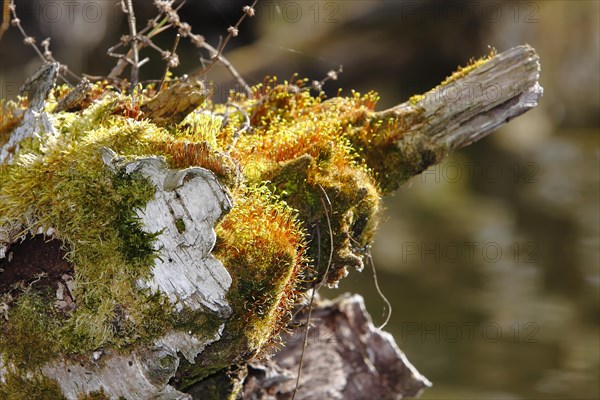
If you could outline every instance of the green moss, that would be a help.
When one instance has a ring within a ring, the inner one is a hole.
[[[235,400],[242,389],[244,380],[247,375],[247,370],[244,366],[240,368],[230,368],[218,372],[204,379],[200,384],[196,385],[189,392],[194,398],[208,400]]]
[[[0,351],[6,364],[10,364],[25,369],[31,368],[42,365],[53,357],[58,348],[56,341],[58,339],[57,330],[60,318],[52,308],[52,304],[47,293],[46,296],[28,291],[20,296],[8,314],[10,323],[5,323],[0,326],[1,335],[0,340]]]
[[[103,389],[97,391],[91,392],[87,394],[82,394],[78,396],[77,400],[110,400],[110,399]]]
[[[185,232],[186,229],[184,221],[182,219],[178,219],[175,221],[175,225],[177,229],[180,234]]]
[[[216,227],[218,241],[214,251],[215,256],[221,260],[232,276],[232,284],[227,297],[233,311],[226,328],[237,335],[244,353],[255,353],[278,332],[282,329],[286,321],[286,314],[293,297],[300,271],[306,261],[304,257],[304,235],[296,218],[296,212],[276,197],[264,186],[250,186],[238,189],[233,195],[237,205]]]
[[[64,112],[55,117],[60,135],[32,140],[17,154],[17,163],[0,168],[0,228],[20,224],[27,230],[54,228],[56,237],[68,246],[68,259],[74,266],[77,285],[74,294],[77,304],[76,310],[53,326],[48,326],[43,335],[31,334],[30,339],[43,345],[45,334],[57,341],[47,348],[63,352],[84,352],[106,346],[122,347],[155,337],[173,324],[168,319],[170,307],[165,299],[152,296],[136,287],[135,281],[147,276],[154,262],[153,242],[157,233],[143,232],[137,213],[154,194],[154,187],[141,177],[120,172],[112,172],[104,166],[98,150],[104,145],[131,157],[145,155],[149,148],[147,137],[157,140],[167,133],[148,122],[137,122],[111,114],[118,103],[114,96],[108,96],[105,100],[83,111],[78,119]],[[11,333],[17,322],[10,319],[0,325]]]
[[[0,384],[0,400],[66,400],[58,383],[39,374],[36,374],[32,377],[25,377],[23,373],[9,372],[5,377],[5,382]]]

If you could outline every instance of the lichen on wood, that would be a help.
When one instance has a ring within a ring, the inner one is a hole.
[[[117,93],[105,82],[81,85],[74,89],[54,88],[54,65],[45,65],[33,81],[42,91],[30,91],[31,100],[3,111],[2,118],[12,130],[7,140],[0,143],[0,304],[4,319],[0,323],[0,393],[18,393],[27,380],[55,386],[67,399],[103,395],[112,398],[189,398],[188,392],[206,377],[268,353],[278,343],[301,293],[324,284],[335,285],[351,267],[360,270],[377,226],[382,196],[456,149],[483,137],[499,125],[535,106],[539,95],[539,64],[533,48],[523,46],[480,60],[426,94],[388,110],[376,111],[377,93],[326,99],[323,93],[312,94],[303,79],[283,83],[272,77],[253,88],[251,94],[232,94],[227,104],[212,104],[201,82],[173,80],[160,92],[151,85],[137,90],[135,98]],[[19,246],[28,246],[43,255],[46,240],[61,248],[63,258],[19,274],[12,273],[20,260]],[[493,84],[499,89],[493,100],[481,89]],[[450,87],[462,96],[461,101],[448,97]]]

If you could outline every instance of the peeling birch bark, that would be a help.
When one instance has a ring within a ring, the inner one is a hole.
[[[227,318],[232,311],[224,298],[231,283],[231,277],[221,263],[210,253],[216,241],[214,225],[218,219],[232,207],[231,199],[211,171],[201,168],[190,168],[183,170],[170,170],[162,159],[154,157],[134,161],[122,166],[128,174],[139,173],[150,181],[157,189],[154,199],[149,202],[144,210],[138,213],[146,230],[151,233],[161,232],[155,243],[155,247],[159,254],[152,271],[152,278],[148,281],[140,281],[139,286],[161,292],[167,296],[180,312],[184,306],[192,310],[206,309],[222,318]],[[107,165],[116,168],[120,160],[112,150],[103,148],[103,159]]]

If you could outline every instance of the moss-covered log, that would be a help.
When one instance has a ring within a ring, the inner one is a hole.
[[[335,285],[350,267],[360,269],[377,225],[381,197],[451,152],[480,138],[536,105],[540,96],[538,59],[533,49],[525,45],[477,61],[455,73],[435,89],[387,111],[375,111],[376,93],[326,99],[322,93],[312,94],[304,80],[279,83],[274,77],[253,88],[252,95],[233,94],[227,104],[211,104],[202,83],[175,79],[160,93],[150,86],[141,89],[132,99],[103,82],[83,82],[74,89],[55,85],[57,66],[49,63],[24,86],[25,99],[2,105],[0,116],[0,330],[0,399],[67,398],[185,399],[213,386],[221,398],[224,389],[232,399],[257,368],[244,365],[269,353],[279,342],[301,293],[324,284]],[[412,371],[405,385],[369,389],[365,396],[377,392],[400,396],[413,395],[426,383],[386,339],[387,343],[363,341],[365,354],[387,348],[391,359],[386,374],[402,370],[400,364]],[[337,369],[336,390],[343,395],[350,375],[364,373],[345,366]],[[301,346],[289,346],[297,361]],[[357,332],[368,324],[348,325]],[[381,367],[365,361],[368,369]]]

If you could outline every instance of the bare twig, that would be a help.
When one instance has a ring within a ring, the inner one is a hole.
[[[320,289],[326,279],[321,280],[318,285],[316,283],[318,279],[318,275],[314,282],[310,300],[306,324],[306,328],[304,334],[303,345],[298,365],[298,371],[294,390],[292,393],[291,400],[294,400],[298,390],[300,381],[301,375],[305,352],[308,340],[308,332],[310,327],[310,323],[315,295]],[[329,209],[322,197],[320,199],[324,209],[328,227],[330,243],[330,252],[327,267],[323,276],[326,277],[328,273],[333,260],[333,232],[329,215],[331,211],[331,203],[326,192],[322,186],[318,185],[323,193],[329,207]],[[320,245],[319,247],[319,258],[320,256]]]
[[[380,297],[385,303],[388,308],[388,312],[385,321],[379,326],[376,328],[381,330],[387,325],[391,317],[393,308],[390,302],[384,294],[379,285],[375,265],[370,250],[366,253],[366,257],[371,265],[372,269],[374,282],[377,292]]]
[[[230,62],[226,58],[221,55],[218,55],[218,50],[209,44],[205,42],[201,46],[210,52],[212,60],[217,59],[214,57],[218,57],[218,61],[225,67],[239,84],[246,94],[247,96],[251,96],[251,88],[248,84]],[[192,75],[195,76],[200,75],[206,73],[211,68],[210,65],[208,67],[204,68],[204,70]]]
[[[166,56],[166,60],[165,69],[158,88],[160,92],[168,75],[170,67],[175,67],[178,63],[176,52],[178,44],[180,40],[181,35],[177,34],[171,51]]]
[[[70,71],[67,65],[60,63],[53,57],[52,53],[49,49],[50,43],[50,39],[45,39],[41,44],[44,49],[43,53],[36,43],[36,39],[33,37],[28,35],[21,24],[21,21],[18,17],[14,0],[10,0],[10,3],[8,7],[12,16],[11,25],[17,28],[23,36],[25,44],[32,47],[40,59],[45,63],[58,63],[59,65],[59,77],[66,83],[72,87],[71,83],[62,75],[60,73],[63,72],[78,80],[82,78]],[[4,7],[6,7],[6,0],[4,3]],[[5,19],[7,17],[3,14]]]
[[[21,21],[18,17],[16,11],[16,6],[13,0],[11,0],[9,6],[12,16],[11,24],[16,27],[21,33],[24,39],[24,44],[31,46],[43,62],[47,62],[48,61],[44,56],[37,45],[34,37],[28,35],[22,26]]]
[[[139,71],[140,65],[138,44],[139,40],[137,35],[136,20],[132,0],[121,0],[123,11],[127,14],[130,33],[130,44],[133,55],[133,61],[131,64],[131,91],[136,86],[139,80]]]
[[[221,61],[221,56],[223,51],[228,43],[232,37],[237,37],[239,33],[239,28],[243,21],[248,17],[252,17],[255,15],[255,11],[254,7],[256,6],[258,0],[254,0],[252,5],[243,7],[244,12],[238,20],[234,26],[230,26],[227,30],[228,34],[221,42],[212,58],[212,62],[203,70],[195,74],[200,75],[208,73],[214,66],[217,62]]]
[[[128,63],[126,59],[131,57],[131,49],[129,49],[128,54],[124,55],[114,53],[115,50],[123,45],[125,43],[121,42],[108,49],[107,53],[113,57],[117,57],[118,61],[111,71],[108,76],[109,79],[115,79],[122,74]],[[157,15],[154,19],[149,21],[147,26],[139,32],[139,35],[145,35],[147,31],[151,29],[155,29],[159,30],[167,22],[167,18],[163,18],[163,15]],[[143,43],[140,43],[139,49],[143,48]],[[152,37],[152,32],[145,36]],[[163,21],[159,22],[162,17]],[[167,28],[171,26],[168,24]]]
[[[258,1],[256,0],[249,6],[243,7],[243,14],[234,26],[228,27],[228,34],[216,48],[206,43],[202,36],[193,33],[189,24],[181,21],[178,12],[185,3],[185,0],[174,8],[175,0],[154,2],[159,12],[157,16],[148,22],[147,26],[136,34],[132,25],[132,14],[129,10],[130,0],[121,0],[124,12],[128,14],[131,34],[122,38],[120,42],[108,50],[108,55],[120,59],[110,73],[109,78],[115,79],[123,72],[128,63],[132,65],[132,81],[134,81],[134,64],[139,69],[148,59],[136,62],[136,48],[138,52],[145,47],[151,47],[162,55],[164,59],[176,59],[177,55],[175,54],[176,44],[171,52],[165,51],[152,42],[152,37],[170,28],[176,28],[180,37],[189,38],[196,47],[205,49],[209,52],[211,60],[208,65],[192,75],[193,77],[205,74],[218,62],[222,63],[239,84],[241,88],[248,96],[252,93],[250,87],[227,59],[223,57],[222,52],[230,39],[239,33],[239,27],[246,17],[252,17],[255,13],[254,7]],[[124,55],[115,52],[118,48],[130,44],[130,48]],[[165,70],[173,67],[173,61]],[[165,78],[163,73],[161,86]]]
[[[344,66],[340,65],[337,70],[331,70],[328,72],[326,77],[319,81],[313,81],[311,85],[313,89],[320,91],[321,91],[323,86],[327,81],[332,80],[337,80],[339,76],[343,71],[343,67]]]
[[[10,0],[3,0],[2,25],[1,23],[0,28],[0,42],[2,39],[3,35],[8,29],[10,25]]]

